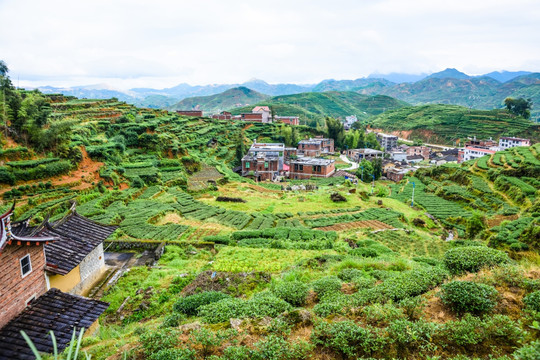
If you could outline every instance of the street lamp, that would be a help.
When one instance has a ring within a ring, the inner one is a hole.
[[[362,164],[361,169],[361,179],[363,183],[363,173],[364,167]]]

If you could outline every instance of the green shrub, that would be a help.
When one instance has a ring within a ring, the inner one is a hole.
[[[444,268],[438,267],[434,267],[430,268],[404,271],[386,280],[380,285],[376,287],[381,293],[383,297],[395,301],[399,301],[411,297],[420,295],[441,284],[448,276],[447,272]]]
[[[309,289],[308,285],[302,282],[298,281],[292,281],[288,282],[282,282],[275,285],[272,289],[272,293],[279,298],[283,299],[289,303],[294,306],[300,306],[304,305],[308,294]]]
[[[376,280],[376,279],[369,277],[365,277],[361,276],[363,277],[357,277],[353,278],[351,282],[352,282],[354,286],[356,291],[363,289],[371,288],[371,287],[375,286]]]
[[[525,304],[527,309],[533,310],[539,312],[540,312],[540,291],[536,291],[531,293],[524,297],[523,301]]]
[[[398,358],[409,358],[411,354],[418,351],[421,347],[426,350],[430,347],[434,348],[435,346],[432,341],[432,337],[438,332],[439,325],[435,323],[424,321],[426,320],[413,321],[402,319],[397,319],[392,321],[388,328],[388,336],[396,346]]]
[[[181,313],[192,316],[197,314],[199,307],[225,299],[231,296],[221,292],[211,291],[196,294],[181,298],[175,303],[173,307],[175,311]]]
[[[333,293],[328,293],[321,298],[319,303],[313,308],[315,314],[321,317],[326,317],[332,314],[342,314],[346,308],[350,306],[352,298],[339,292],[331,292]]]
[[[172,349],[178,342],[179,331],[175,329],[160,329],[156,330],[150,330],[143,333],[140,337],[141,342],[145,353],[149,356],[161,350]]]
[[[453,281],[443,285],[440,296],[444,304],[448,305],[452,310],[458,313],[462,313],[469,312],[475,314],[482,314],[490,311],[497,305],[498,292],[494,287],[469,281]]]
[[[352,268],[345,268],[338,273],[337,277],[343,281],[348,282],[349,282],[355,278],[363,275],[364,273],[360,270]]]
[[[258,318],[267,316],[274,317],[284,312],[292,309],[291,305],[285,301],[267,292],[257,294],[250,300],[243,300],[232,298],[228,298],[206,305],[200,306],[198,314],[202,317],[205,322],[212,323],[216,323],[225,322],[232,318]]]
[[[402,310],[394,305],[393,303],[388,303],[384,304],[374,304],[366,306],[361,310],[367,324],[381,326],[386,325],[392,321],[397,319],[401,319],[405,317]]]
[[[0,167],[0,183],[5,184],[14,185],[16,181],[16,179],[14,175],[8,169],[4,167]]]
[[[341,282],[339,278],[335,276],[328,276],[317,280],[312,283],[312,287],[317,294],[319,298],[320,298],[326,294],[334,292],[339,292],[341,289]]]
[[[358,325],[353,321],[347,320],[345,321],[330,323],[323,321],[316,324],[311,335],[311,339],[313,343],[332,350],[339,354],[341,354],[348,358],[358,358],[364,356],[370,356],[382,350],[389,338],[382,336],[381,330],[368,325],[364,327]]]
[[[451,249],[446,252],[444,256],[444,260],[446,267],[454,274],[459,274],[465,272],[476,272],[485,267],[489,267],[510,262],[508,256],[505,252],[482,246],[468,246],[466,247],[460,247]]]
[[[540,340],[536,340],[529,345],[525,346],[522,347],[515,352],[513,354],[515,360],[535,360],[540,359]]]
[[[181,314],[176,313],[172,313],[164,318],[163,322],[161,326],[162,327],[175,327],[179,326],[180,322],[184,320],[185,316]]]
[[[284,338],[274,335],[269,335],[264,339],[254,344],[254,348],[251,359],[256,360],[295,360],[306,359],[313,346],[306,342],[289,342]]]
[[[160,350],[155,353],[151,354],[148,359],[151,360],[195,360],[196,351],[191,349],[180,349],[174,348],[172,349],[166,349]]]

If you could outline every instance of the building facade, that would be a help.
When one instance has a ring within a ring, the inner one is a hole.
[[[425,146],[410,146],[406,151],[407,155],[410,156],[422,156],[424,160],[429,160],[431,151],[429,147]]]
[[[242,159],[242,176],[246,177],[250,177],[258,181],[273,180],[276,178],[283,169],[284,162],[285,146],[283,143],[255,143],[251,147],[247,154]]]
[[[464,148],[459,150],[458,155],[458,163],[461,163],[468,160],[475,159],[488,155],[494,154],[498,149],[498,148],[487,149],[485,148],[479,148],[471,146],[468,146]]]
[[[383,158],[383,152],[378,150],[367,148],[363,148],[361,149],[352,149],[346,150],[346,154],[349,159],[356,162],[360,162],[365,159],[367,160],[371,160],[377,158]]]
[[[201,110],[177,110],[176,113],[183,116],[194,117],[202,117],[203,115],[203,111]]]
[[[335,161],[328,159],[323,159],[304,157],[300,157],[296,159],[290,161],[289,179],[308,179],[314,177],[320,177],[325,178],[330,177],[334,174],[335,170]]]
[[[528,139],[509,137],[501,137],[499,140],[499,147],[501,150],[514,147],[525,146],[530,146],[531,144],[530,140]]]
[[[386,152],[390,152],[391,151],[398,146],[397,141],[398,143],[398,137],[396,136],[386,134],[382,133],[378,133],[377,135],[377,139],[379,143]]]

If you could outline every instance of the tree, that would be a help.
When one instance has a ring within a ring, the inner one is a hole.
[[[327,137],[334,139],[335,147],[340,149],[343,147],[343,143],[345,136],[344,126],[342,122],[336,119],[329,117],[325,119],[327,130]]]
[[[466,232],[469,238],[473,239],[480,232],[485,229],[485,224],[483,215],[479,213],[473,213],[473,215],[467,220],[466,227]]]
[[[236,162],[239,166],[242,163],[242,159],[244,155],[245,149],[245,145],[243,140],[244,136],[243,131],[240,131],[238,135],[236,140],[235,157]]]
[[[0,76],[5,77],[9,71],[7,64],[2,60],[0,60]]]
[[[378,180],[382,175],[382,160],[381,158],[377,158],[372,161],[373,169],[373,175],[375,175],[375,179]]]
[[[365,137],[365,147],[374,149],[378,150],[382,150],[382,148],[379,143],[375,134],[376,133],[370,132]]]
[[[530,119],[530,110],[533,104],[531,99],[527,99],[521,98],[516,99],[508,97],[504,102],[506,106],[509,111],[517,116],[521,116],[526,119]]]

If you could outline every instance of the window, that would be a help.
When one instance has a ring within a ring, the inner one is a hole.
[[[265,168],[268,168],[268,162],[265,162],[264,165]]]
[[[246,162],[245,165],[246,169],[249,169],[250,167],[250,162]]]
[[[303,165],[299,165],[299,170],[302,171],[303,171]]]
[[[23,277],[24,277],[29,274],[32,270],[31,263],[30,255],[29,254],[24,257],[20,259],[21,272],[22,276]]]

